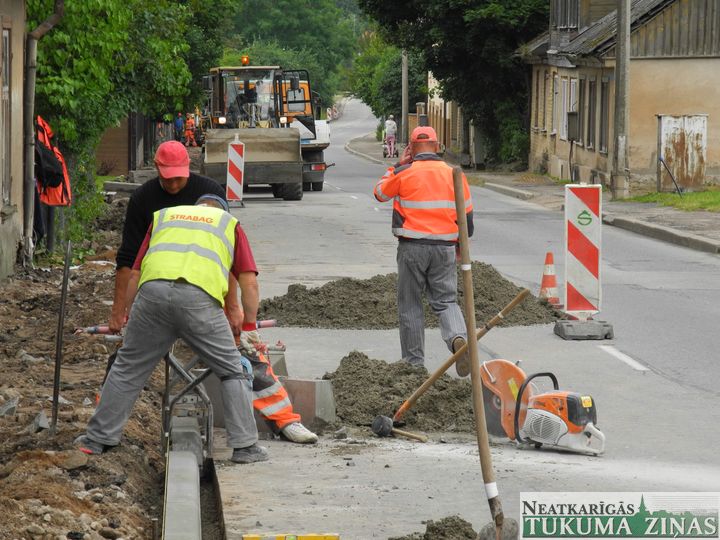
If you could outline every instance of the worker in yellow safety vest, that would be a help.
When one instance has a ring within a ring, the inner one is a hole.
[[[242,320],[236,317],[240,309],[223,310],[224,304],[238,302],[229,291],[229,283],[236,280],[242,293],[241,299],[243,310],[251,320],[255,319],[259,302],[257,271],[246,235],[235,218],[227,212],[227,204],[215,194],[201,196],[196,206],[178,206],[157,211],[134,263],[128,289],[128,304],[131,308],[124,341],[105,383],[98,406],[88,425],[86,434],[75,440],[79,449],[89,454],[99,454],[120,443],[121,435],[137,397],[160,359],[178,338],[182,338],[218,377],[222,384],[224,411],[229,446],[233,447],[232,462],[249,463],[268,460],[267,451],[258,445],[258,433],[253,414],[252,397],[252,366],[238,351],[233,335],[242,326]]]

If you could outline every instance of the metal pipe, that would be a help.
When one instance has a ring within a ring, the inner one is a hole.
[[[69,274],[69,269],[71,260],[72,248],[72,243],[68,240],[66,248],[60,303],[56,336],[56,342],[55,363],[53,387],[52,418],[50,432],[53,436],[56,432],[59,403],[60,377],[63,354],[63,333]]]
[[[33,235],[35,184],[34,157],[34,114],[35,94],[37,63],[37,42],[61,20],[64,14],[64,0],[55,0],[54,13],[27,35],[25,73],[23,125],[25,146],[24,155],[23,223],[23,265],[31,268],[34,252]]]

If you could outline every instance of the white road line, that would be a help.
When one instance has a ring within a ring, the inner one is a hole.
[[[630,366],[632,368],[638,371],[648,371],[648,368],[643,365],[626,354],[620,351],[612,345],[599,345],[598,347],[606,352]]]
[[[374,207],[374,211],[379,212],[379,208],[378,207]]]
[[[350,196],[351,198],[357,200],[358,198],[357,196],[351,195]]]

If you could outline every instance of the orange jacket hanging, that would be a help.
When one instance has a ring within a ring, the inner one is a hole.
[[[63,176],[62,182],[56,186],[43,185],[38,179],[38,174],[36,174],[36,184],[40,199],[40,202],[48,206],[70,206],[72,199],[72,194],[69,175],[63,155],[57,147],[53,145],[52,141],[54,134],[50,126],[42,117],[38,115],[36,125],[36,132],[37,142],[51,151],[62,166]],[[36,157],[36,167],[39,165]]]

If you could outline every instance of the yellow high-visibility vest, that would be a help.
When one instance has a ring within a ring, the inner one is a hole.
[[[228,278],[234,255],[236,219],[228,213],[220,209],[202,206],[179,206],[160,210],[153,214],[153,228],[147,252],[142,262],[139,286],[148,281],[155,280],[176,280],[181,278],[202,289],[224,306],[224,298],[228,291]]]

